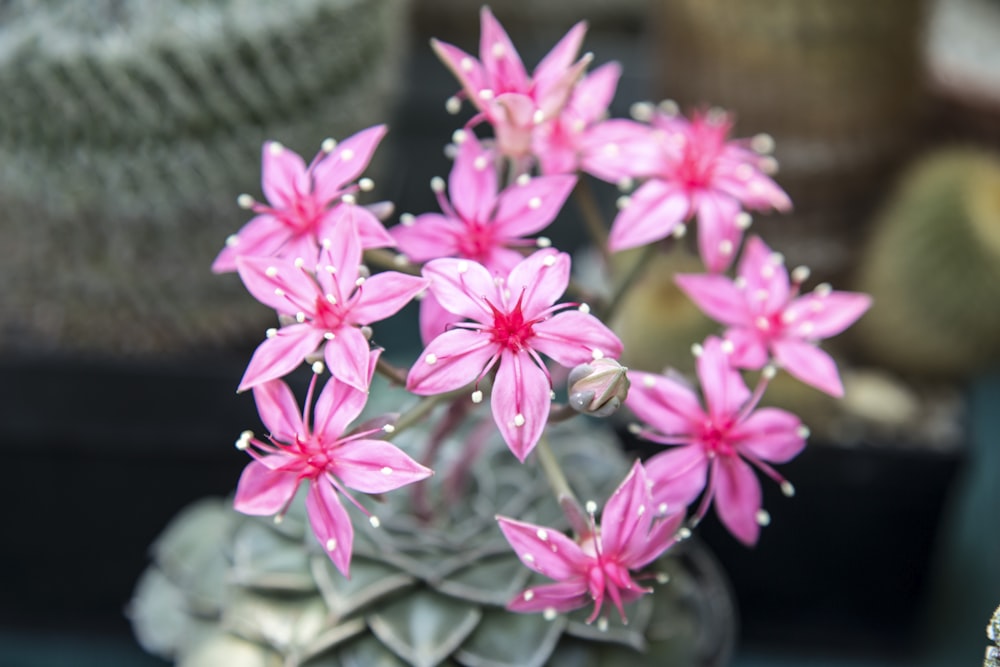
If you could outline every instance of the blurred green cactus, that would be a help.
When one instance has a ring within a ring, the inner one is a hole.
[[[850,333],[851,339],[868,360],[907,374],[955,377],[981,369],[1000,360],[1000,156],[972,150],[953,149],[929,155],[914,165],[906,174],[874,223],[873,234],[860,259],[855,288],[873,295],[875,305]]]
[[[14,0],[0,5],[0,84],[4,91],[0,117],[0,196],[5,218],[0,229],[0,277],[7,286],[0,301],[0,347],[58,347],[115,353],[164,351],[238,339],[266,324],[237,281],[213,278],[206,269],[226,238],[248,218],[234,203],[234,193],[258,191],[261,143],[273,138],[309,156],[326,136],[340,138],[388,118],[402,63],[406,0],[291,0],[274,4],[244,0],[96,0],[79,4],[50,0]]]

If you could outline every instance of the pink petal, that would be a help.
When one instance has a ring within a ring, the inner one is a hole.
[[[637,570],[647,565],[658,558],[676,542],[677,534],[685,520],[685,513],[679,510],[675,513],[658,519],[649,533],[645,541],[634,546],[639,550],[630,554],[627,561],[622,563],[630,569]]]
[[[739,372],[732,367],[730,358],[723,349],[721,339],[711,335],[703,344],[702,351],[696,362],[697,371],[709,416],[716,422],[724,421],[737,413],[750,397],[751,393]]]
[[[493,86],[493,92],[498,94],[509,91],[528,92],[528,77],[520,57],[517,51],[506,32],[488,8],[484,6],[480,12],[481,27],[480,40],[480,60],[486,72],[489,84]]]
[[[345,486],[366,493],[384,493],[429,477],[434,471],[419,464],[395,446],[385,441],[361,439],[342,443],[336,448],[332,470]]]
[[[643,184],[631,195],[629,204],[620,211],[613,222],[608,241],[608,248],[614,252],[644,245],[668,237],[688,215],[690,204],[689,197],[674,185],[658,180],[650,180]]]
[[[558,530],[512,519],[498,515],[497,520],[500,528],[508,542],[523,564],[530,569],[554,580],[565,580],[582,573],[592,559],[585,555],[576,543]]]
[[[746,283],[747,298],[753,312],[767,314],[778,312],[784,307],[789,297],[789,279],[787,269],[777,258],[770,248],[757,236],[752,236],[747,240],[739,265],[738,274]]]
[[[737,448],[740,453],[747,453],[757,459],[773,463],[784,463],[795,457],[804,449],[806,442],[801,430],[802,424],[798,417],[791,413],[777,408],[765,407],[755,411],[742,423],[733,429],[730,435],[733,440],[738,441]]]
[[[486,81],[487,74],[481,63],[468,53],[452,45],[432,38],[431,43],[432,48],[439,58],[459,81],[469,98],[470,102],[478,108],[482,109],[482,100],[478,93],[487,86]]]
[[[498,351],[496,344],[491,343],[489,335],[463,329],[452,329],[438,336],[430,343],[410,370],[407,380],[407,390],[420,395],[434,395],[458,389],[478,379],[487,365]]]
[[[399,224],[388,229],[399,249],[413,262],[420,263],[443,257],[454,257],[460,255],[458,241],[468,230],[464,222],[436,213],[425,213],[414,218],[411,224]]]
[[[370,209],[360,205],[342,202],[337,204],[323,220],[322,228],[318,234],[320,241],[327,239],[335,239],[343,233],[344,226],[355,229],[363,249],[390,247],[395,247],[395,241],[379,220]]]
[[[699,195],[697,209],[698,241],[700,255],[708,270],[713,273],[719,273],[728,269],[736,255],[743,233],[736,223],[740,208],[737,202],[729,197],[706,192]]]
[[[656,512],[646,473],[640,462],[636,461],[625,478],[612,494],[605,505],[601,519],[601,540],[603,555],[616,560],[620,555],[640,551],[646,539]]]
[[[241,256],[236,259],[237,270],[246,288],[257,300],[283,314],[293,314],[301,311],[310,314],[314,313],[315,300],[319,292],[317,283],[309,273],[297,267],[289,260],[277,258],[245,257]]]
[[[306,498],[307,512],[312,529],[319,543],[337,568],[345,577],[349,576],[349,568],[353,545],[353,527],[349,517],[342,505],[335,490],[328,480],[321,478],[313,480]]]
[[[617,358],[621,356],[623,349],[621,341],[613,331],[592,315],[575,310],[567,310],[559,313],[548,319],[534,325],[535,336],[529,341],[531,346],[564,366],[570,367],[591,361],[595,355]]]
[[[761,506],[761,491],[759,483],[751,467],[736,456],[727,456],[716,459],[715,463],[717,467],[715,472],[714,501],[716,511],[721,521],[734,536],[747,546],[755,545],[759,536],[760,526],[757,520],[757,514]]]
[[[830,395],[838,398],[843,396],[844,390],[835,362],[830,355],[811,343],[790,339],[780,339],[772,343],[772,350],[778,365],[797,379]]]
[[[498,188],[497,177],[497,169],[491,152],[483,148],[470,132],[460,145],[449,178],[448,194],[451,202],[459,216],[468,221],[482,222],[488,220],[493,209]]]
[[[689,386],[669,377],[638,371],[629,371],[628,375],[631,385],[626,401],[626,406],[635,413],[639,419],[665,435],[688,435],[692,427],[692,423],[705,418],[698,396]]]
[[[569,67],[573,64],[580,49],[587,30],[587,24],[581,21],[575,24],[546,55],[538,64],[533,71],[533,78],[537,85],[543,85],[547,82],[559,79]]]
[[[369,385],[368,369],[369,365],[370,343],[358,329],[352,326],[344,326],[337,331],[333,339],[327,340],[324,354],[324,358],[331,374],[336,378],[361,391],[367,392]]]
[[[327,442],[338,441],[346,431],[348,426],[358,417],[367,403],[368,393],[339,380],[334,376],[327,380],[315,403],[313,414],[313,432]]]
[[[336,233],[325,239],[319,253],[315,279],[319,284],[322,294],[313,293],[313,298],[332,295],[340,302],[346,301],[348,297],[354,290],[362,259],[362,245],[357,230],[349,219],[343,218],[344,222],[337,228]]]
[[[522,463],[535,447],[546,425],[550,408],[552,387],[547,373],[536,365],[528,354],[504,351],[497,372],[490,400],[494,420],[505,442]]]
[[[294,324],[277,330],[273,336],[265,339],[255,351],[241,380],[238,391],[244,391],[258,384],[287,375],[303,362],[305,356],[315,351],[323,340],[323,334],[308,324]]]
[[[436,337],[451,329],[453,324],[460,322],[463,318],[444,309],[433,293],[429,291],[420,302],[419,321],[422,343],[426,346]]]
[[[677,274],[674,280],[678,287],[709,317],[725,325],[734,326],[745,326],[751,324],[746,305],[746,292],[738,289],[729,278],[716,274]]]
[[[516,265],[510,272],[505,285],[511,294],[508,303],[512,307],[519,299],[525,319],[533,319],[554,304],[563,294],[568,286],[571,262],[569,256],[552,248],[546,248],[535,252]]]
[[[393,271],[387,271],[370,276],[358,289],[360,296],[350,310],[350,316],[354,322],[364,325],[383,320],[395,314],[429,286],[430,280]]]
[[[276,208],[288,208],[301,196],[311,191],[306,172],[306,166],[303,160],[298,154],[276,142],[265,142],[262,151],[262,190],[269,203]]]
[[[768,345],[768,337],[764,336],[756,329],[732,327],[726,330],[724,337],[733,347],[733,351],[730,357],[730,361],[733,366],[738,368],[758,370],[764,367],[770,360],[770,353]]]
[[[497,209],[493,223],[498,233],[505,237],[512,238],[522,237],[542,231],[553,221],[564,205],[576,183],[576,177],[568,175],[539,176],[524,182],[516,182],[501,192],[497,202]]]
[[[623,179],[650,176],[656,173],[660,162],[659,149],[653,138],[652,131],[648,125],[625,119],[611,119],[597,124],[586,130],[580,141],[583,170],[603,180],[616,184]]]
[[[262,214],[254,217],[234,236],[235,242],[228,242],[213,262],[211,270],[216,273],[223,273],[236,271],[236,256],[260,256],[269,257],[276,256],[290,236],[288,227],[269,214]]]
[[[656,505],[666,504],[668,512],[675,513],[695,500],[704,491],[709,461],[700,445],[689,445],[670,449],[648,459],[644,465],[648,478],[654,483],[651,491]]]
[[[361,131],[340,142],[328,156],[320,160],[313,168],[313,191],[321,201],[328,202],[339,195],[344,185],[358,178],[370,162],[375,151],[387,131],[386,125],[376,125]]]
[[[783,312],[788,322],[786,332],[810,340],[826,338],[839,334],[850,326],[866,312],[873,302],[869,295],[861,293],[838,291],[824,293],[815,291],[795,299]]]
[[[253,386],[253,394],[259,416],[272,438],[284,443],[294,443],[297,436],[306,434],[306,428],[303,423],[300,409],[294,394],[285,382],[278,380],[271,380]]]
[[[527,589],[508,603],[507,610],[518,613],[537,613],[552,609],[559,613],[568,612],[585,606],[591,602],[586,581],[582,576],[569,581],[551,584],[542,585]]]
[[[265,516],[274,515],[282,511],[296,492],[301,478],[297,472],[271,469],[259,461],[251,461],[244,469],[240,477],[234,500],[234,508],[241,513],[254,516]]]
[[[423,276],[431,280],[428,290],[434,294],[441,306],[451,313],[480,322],[492,322],[493,318],[492,312],[486,304],[486,298],[499,306],[498,290],[492,274],[480,264],[472,260],[452,258],[443,258],[428,262],[422,269]]]
[[[595,69],[580,81],[575,87],[569,104],[582,118],[588,124],[599,121],[606,113],[613,99],[622,70],[620,65],[615,62],[609,62]]]

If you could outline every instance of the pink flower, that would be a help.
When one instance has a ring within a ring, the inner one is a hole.
[[[592,158],[593,147],[601,145],[604,137],[601,127],[615,92],[621,73],[621,67],[616,63],[608,63],[596,69],[577,83],[567,104],[556,117],[538,126],[533,135],[533,153],[537,158],[541,173],[548,174],[573,173],[582,168],[586,170]]]
[[[411,261],[423,262],[442,257],[459,257],[473,260],[496,272],[507,274],[524,256],[511,248],[535,246],[535,241],[523,238],[546,228],[560,211],[576,182],[574,176],[523,177],[499,192],[497,170],[493,156],[468,132],[460,145],[449,178],[448,190],[450,202],[444,196],[442,182],[435,188],[442,213],[426,213],[411,219],[407,218],[390,230],[400,249]]]
[[[369,339],[360,328],[392,316],[428,285],[426,279],[389,271],[366,278],[359,277],[361,246],[356,234],[339,234],[337,243],[325,242],[314,272],[307,269],[305,262],[271,258],[239,257],[236,263],[239,274],[247,288],[259,301],[294,319],[294,323],[270,331],[255,352],[240,383],[240,391],[287,374],[323,345],[325,362],[335,378],[359,390],[367,390],[366,376],[370,354]]]
[[[704,400],[703,409],[697,393],[677,378],[630,371],[631,388],[626,404],[646,426],[639,431],[640,436],[651,441],[679,447],[654,456],[645,463],[647,471],[654,484],[652,491],[656,504],[666,503],[668,507],[686,506],[704,492],[700,506],[695,514],[695,522],[704,515],[710,503],[714,503],[719,518],[735,537],[747,545],[755,544],[759,535],[761,512],[761,489],[750,463],[781,483],[783,491],[791,494],[792,488],[767,463],[785,463],[804,449],[807,431],[795,415],[776,408],[755,409],[767,383],[763,381],[752,395],[738,371],[730,366],[725,343],[714,336],[706,340],[697,360],[697,371]]]
[[[432,471],[417,463],[395,446],[378,438],[383,428],[345,434],[347,426],[358,417],[366,402],[367,394],[330,378],[317,398],[311,427],[309,411],[316,382],[314,375],[302,414],[289,387],[279,379],[254,386],[253,392],[260,416],[269,432],[266,443],[246,431],[236,444],[255,459],[243,470],[235,497],[235,509],[248,515],[283,515],[304,480],[308,485],[306,504],[310,524],[317,539],[340,572],[348,577],[353,543],[353,530],[350,519],[340,500],[340,494],[368,515],[366,510],[348,493],[347,489],[373,494],[384,493],[431,476]]]
[[[723,276],[687,274],[676,276],[677,284],[704,312],[727,327],[725,337],[733,346],[732,363],[740,368],[760,369],[773,357],[776,364],[803,382],[834,396],[843,396],[843,387],[834,360],[816,345],[816,341],[836,335],[854,323],[871,306],[871,297],[865,294],[830,290],[829,285],[821,285],[807,295],[799,296],[799,290],[805,275],[797,275],[792,282],[781,255],[774,252],[757,236],[749,238],[739,265],[738,276],[734,282]]]
[[[568,98],[572,89],[591,59],[589,55],[574,62],[586,31],[585,23],[577,23],[544,58],[529,77],[518,53],[507,34],[488,8],[482,7],[481,15],[480,56],[479,60],[452,45],[432,39],[433,49],[462,85],[464,95],[480,112],[468,122],[470,126],[485,120],[493,126],[500,152],[505,155],[516,158],[530,155],[531,137],[534,126],[558,115]]]
[[[422,273],[431,280],[429,290],[445,310],[472,321],[462,322],[432,340],[408,374],[407,389],[422,396],[452,391],[477,381],[497,369],[490,402],[495,422],[510,449],[522,462],[535,446],[548,419],[552,385],[540,353],[570,367],[604,356],[620,356],[622,343],[604,324],[582,309],[565,310],[574,304],[553,305],[569,284],[570,260],[567,254],[544,248],[521,261],[504,277],[496,277],[480,264],[470,260],[446,258],[430,261]]]
[[[683,519],[683,513],[665,514],[653,499],[646,473],[641,464],[636,462],[626,478],[606,503],[599,530],[592,519],[575,541],[557,530],[498,516],[500,528],[523,564],[530,569],[559,582],[527,588],[508,604],[508,609],[517,612],[566,612],[594,603],[594,609],[587,622],[591,622],[599,616],[605,600],[610,598],[625,623],[624,605],[652,591],[636,582],[630,571],[644,567],[656,559],[674,543],[674,537]]]
[[[700,254],[709,271],[720,272],[728,268],[734,258],[749,218],[741,214],[742,209],[786,211],[792,206],[789,198],[763,170],[772,158],[762,156],[751,150],[746,141],[727,141],[732,122],[728,117],[715,114],[697,114],[690,120],[656,111],[651,118],[651,131],[641,140],[646,159],[634,159],[635,144],[624,151],[633,157],[633,176],[647,179],[632,195],[613,223],[609,238],[609,249],[618,251],[643,245],[665,238],[674,233],[690,218],[697,216]]]
[[[265,142],[262,153],[262,188],[268,204],[257,202],[247,195],[241,196],[240,203],[257,214],[236,234],[227,239],[226,246],[215,259],[211,269],[218,273],[236,270],[236,258],[242,256],[302,258],[311,266],[316,261],[321,239],[337,237],[337,226],[349,225],[361,236],[363,248],[392,246],[393,241],[377,218],[369,210],[354,203],[353,195],[360,187],[353,183],[367,166],[386,131],[385,125],[377,125],[362,131],[338,144],[329,139],[308,167],[299,155],[276,142]]]

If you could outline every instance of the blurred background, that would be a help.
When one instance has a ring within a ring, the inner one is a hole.
[[[341,138],[383,120],[391,129],[369,171],[379,196],[414,214],[437,208],[427,183],[450,169],[442,148],[461,121],[443,110],[458,85],[427,46],[432,35],[476,53],[479,5],[463,0],[89,0],[8,0],[0,4],[0,434],[6,476],[0,495],[8,511],[0,568],[0,666],[160,665],[134,641],[124,612],[152,542],[173,515],[196,498],[230,493],[246,458],[229,445],[241,430],[258,424],[251,397],[233,391],[271,315],[247,295],[234,275],[214,276],[207,269],[225,239],[248,219],[234,200],[244,190],[258,197],[261,141],[275,138],[309,158],[326,136]],[[611,113],[624,117],[633,101],[673,99],[685,110],[717,105],[736,112],[738,137],[765,131],[775,138],[779,182],[796,202],[793,214],[757,219],[753,226],[793,264],[808,264],[816,282],[873,293],[876,304],[857,327],[830,346],[844,367],[847,400],[835,405],[798,387],[776,387],[774,401],[799,412],[813,428],[814,443],[783,471],[799,490],[791,501],[766,488],[765,503],[774,519],[755,551],[745,550],[709,520],[703,537],[729,572],[742,623],[735,665],[979,665],[987,641],[983,628],[1000,599],[1000,371],[1000,0],[493,0],[492,8],[531,67],[576,20],[587,19],[595,65],[617,59],[625,69]],[[657,331],[655,347],[637,340],[631,365],[658,370],[706,330],[670,282],[683,260],[668,257],[621,312],[620,330]],[[553,232],[558,246],[579,242],[566,226]]]

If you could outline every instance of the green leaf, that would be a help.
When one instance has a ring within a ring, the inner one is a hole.
[[[223,626],[244,638],[265,643],[283,654],[303,654],[306,648],[315,643],[320,634],[328,628],[328,610],[320,595],[302,596],[278,596],[243,590],[231,600],[222,619]]]
[[[436,584],[436,589],[444,593],[476,603],[504,607],[524,585],[531,573],[520,562],[508,548],[504,554],[496,557],[480,559],[471,565],[452,573],[444,580]]]
[[[309,566],[309,554],[301,539],[292,539],[283,535],[261,521],[247,521],[236,530],[232,546],[232,565],[230,575],[234,582],[246,587],[289,592],[310,592],[316,590]]]
[[[566,616],[558,616],[552,621],[546,621],[540,614],[519,614],[495,608],[486,610],[478,626],[456,655],[463,665],[470,667],[540,667],[545,664],[559,640],[566,625]]]
[[[218,667],[222,665],[229,667],[283,667],[282,657],[266,647],[236,636],[221,632],[204,640],[197,645],[177,663],[177,667]]]
[[[375,635],[388,647],[414,667],[433,667],[439,664],[455,651],[476,627],[483,613],[478,606],[460,601],[428,590],[422,590],[390,604],[368,616],[368,623]]]
[[[418,581],[415,577],[389,565],[356,556],[352,559],[349,578],[344,577],[335,567],[327,556],[324,554],[312,557],[311,568],[316,585],[335,618],[343,618],[370,605],[381,598],[414,585]]]

